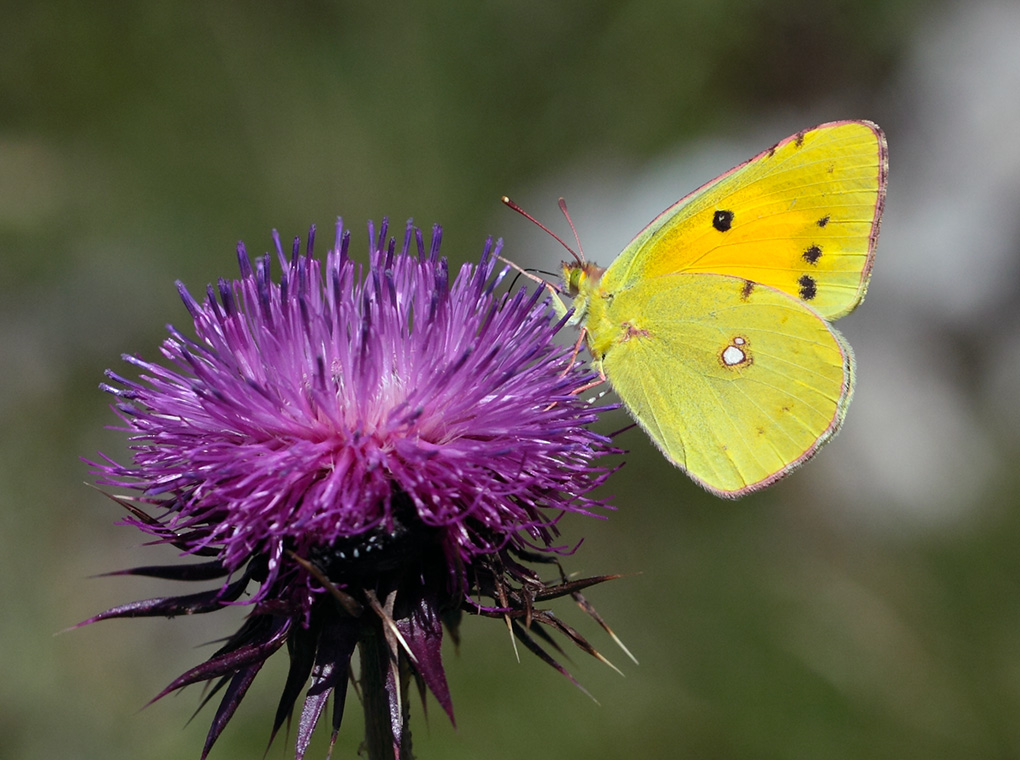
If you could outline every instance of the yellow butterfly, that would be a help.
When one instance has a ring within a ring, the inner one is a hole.
[[[599,373],[608,379],[628,410],[668,459],[713,494],[732,499],[771,485],[811,457],[840,428],[852,395],[855,369],[851,348],[829,322],[849,313],[863,300],[869,279],[886,191],[887,145],[881,128],[867,121],[840,121],[799,132],[686,196],[654,219],[605,270],[583,260],[562,265],[567,294],[574,300],[571,322],[580,326]]]

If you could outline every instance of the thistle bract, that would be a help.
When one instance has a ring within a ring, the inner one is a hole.
[[[463,266],[453,279],[439,251],[440,229],[434,227],[430,243],[409,222],[401,245],[370,225],[370,258],[366,267],[348,257],[349,235],[338,221],[335,244],[323,262],[312,255],[314,228],[303,251],[297,239],[288,258],[275,234],[276,252],[252,262],[239,244],[240,279],[211,285],[201,302],[177,285],[194,324],[194,338],[173,328],[162,346],[163,364],[125,355],[138,372],[135,380],[109,372],[109,391],[131,440],[131,461],[124,465],[106,457],[94,465],[100,485],[135,492],[113,497],[131,512],[125,521],[196,558],[190,565],[135,568],[126,572],[179,580],[220,581],[208,591],[125,604],[89,619],[205,613],[243,602],[253,607],[241,628],[206,661],[176,679],[159,695],[206,680],[222,695],[203,753],[204,758],[270,654],[287,644],[290,667],[272,730],[274,736],[304,693],[296,739],[300,758],[331,695],[333,740],[340,725],[352,654],[360,646],[368,750],[373,757],[409,755],[406,688],[412,678],[453,716],[440,653],[444,625],[454,634],[462,612],[506,619],[522,643],[565,674],[545,648],[551,628],[596,655],[579,633],[536,605],[555,596],[572,595],[592,614],[580,591],[606,577],[545,582],[530,566],[571,550],[559,542],[557,523],[566,513],[601,514],[605,504],[589,495],[611,472],[597,460],[615,449],[590,427],[600,411],[578,395],[595,377],[552,339],[559,326],[542,291],[501,294],[496,244],[487,243],[479,264]]]

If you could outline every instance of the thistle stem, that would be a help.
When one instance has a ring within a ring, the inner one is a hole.
[[[362,698],[365,720],[365,748],[368,760],[413,760],[406,689],[407,674],[405,668],[400,668],[394,657],[398,653],[391,652],[379,619],[365,623],[360,640]],[[395,736],[394,728],[399,729],[399,735]]]

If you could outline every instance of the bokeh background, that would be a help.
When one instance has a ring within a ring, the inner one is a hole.
[[[445,651],[459,727],[452,729],[435,703],[414,709],[415,750],[420,758],[1000,758],[1020,756],[1020,431],[1020,8],[1014,0],[738,0],[424,3],[88,3],[53,1],[4,5],[0,54],[0,758],[198,758],[210,713],[187,722],[200,697],[196,688],[140,711],[145,702],[237,624],[226,615],[171,621],[115,621],[60,635],[55,633],[109,605],[170,591],[164,583],[92,575],[164,559],[130,529],[114,526],[119,508],[82,483],[91,479],[79,457],[126,451],[98,382],[123,351],[155,357],[166,323],[188,324],[172,283],[181,278],[194,292],[221,276],[233,276],[236,240],[261,253],[274,226],[287,239],[344,215],[363,251],[368,218],[444,223],[444,252],[457,262],[476,257],[487,234],[505,238],[507,255],[526,265],[553,268],[563,252],[497,201],[504,192],[562,231],[554,200],[566,195],[589,257],[606,264],[655,214],[686,192],[796,130],[837,118],[870,118],[886,128],[891,150],[889,197],[872,285],[865,307],[839,324],[857,351],[860,384],[843,433],[807,467],[771,490],[732,504],[711,499],[666,463],[636,429],[616,439],[631,452],[611,487],[617,511],[607,521],[575,520],[563,528],[586,543],[566,564],[572,572],[630,574],[588,594],[642,663],[634,666],[580,611],[565,603],[558,609],[623,669],[624,678],[578,653],[570,667],[599,705],[531,656],[518,663],[501,624],[469,618],[459,650]],[[265,669],[211,757],[261,757],[284,671],[280,662]],[[354,757],[362,733],[357,705],[351,702],[336,757]],[[267,756],[292,757],[290,739],[281,738]],[[324,756],[322,735],[310,757]]]

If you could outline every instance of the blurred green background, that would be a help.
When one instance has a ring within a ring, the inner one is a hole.
[[[655,214],[692,188],[800,128],[837,118],[870,118],[887,128],[892,156],[890,196],[871,292],[863,310],[841,323],[861,364],[859,392],[843,434],[805,469],[767,492],[731,504],[710,498],[660,458],[637,430],[617,438],[631,453],[611,488],[618,511],[607,521],[570,520],[565,534],[587,540],[565,566],[582,574],[630,573],[588,595],[642,663],[632,665],[579,610],[557,608],[624,671],[624,678],[577,653],[570,668],[600,705],[530,656],[518,664],[501,623],[468,618],[459,652],[445,653],[459,728],[452,729],[435,703],[412,712],[416,754],[422,758],[595,757],[786,758],[999,758],[1020,756],[1020,502],[1016,495],[1020,387],[1018,111],[1020,17],[1013,2],[925,3],[918,0],[690,0],[686,2],[460,2],[403,7],[384,3],[50,3],[6,4],[0,36],[0,665],[0,758],[198,758],[211,711],[187,722],[200,697],[196,688],[139,712],[143,704],[237,624],[226,614],[196,620],[116,621],[53,636],[109,605],[176,590],[163,583],[89,576],[173,557],[141,546],[141,535],[115,525],[118,508],[82,483],[91,479],[79,457],[126,451],[98,382],[124,351],[154,358],[168,322],[188,326],[173,284],[179,278],[193,290],[236,271],[233,248],[241,238],[255,254],[267,249],[274,226],[286,240],[318,224],[322,252],[338,213],[354,228],[355,250],[364,250],[366,219],[444,224],[444,253],[457,262],[476,258],[486,235],[502,236],[511,259],[552,268],[562,252],[497,202],[504,192],[559,229],[555,198],[567,194],[589,257],[605,263]],[[264,671],[211,757],[261,757],[284,672],[279,661]],[[336,757],[354,757],[362,730],[352,700]],[[280,737],[268,757],[292,757],[291,739]],[[321,735],[309,757],[325,756]]]

